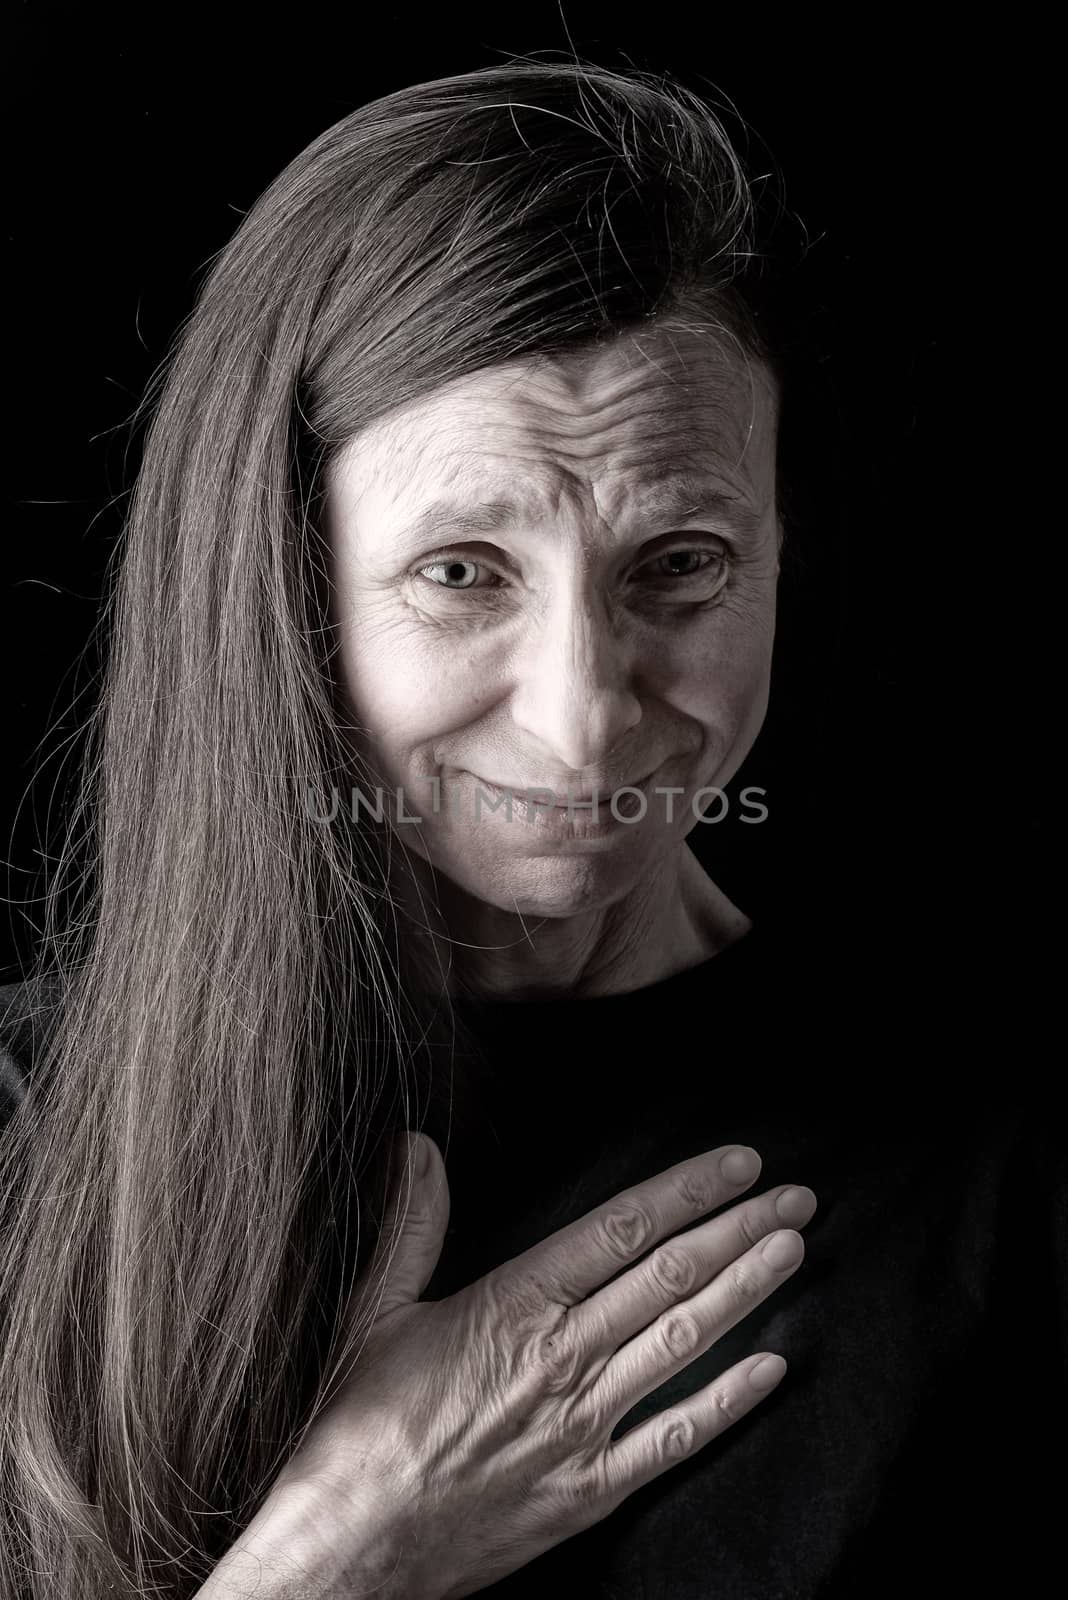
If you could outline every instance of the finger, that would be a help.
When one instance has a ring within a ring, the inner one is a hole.
[[[437,1144],[427,1135],[407,1131],[396,1143],[388,1167],[388,1184],[383,1217],[370,1258],[349,1290],[344,1316],[346,1326],[355,1327],[369,1315],[376,1320],[418,1299],[432,1276],[444,1242],[450,1213],[450,1197],[444,1166]]]
[[[664,1473],[681,1460],[691,1456],[756,1407],[776,1388],[788,1368],[782,1356],[766,1352],[742,1361],[726,1371],[711,1384],[634,1427],[603,1451],[595,1469],[602,1473],[605,1495],[612,1500],[625,1496]]]
[[[817,1209],[817,1198],[809,1187],[784,1184],[762,1195],[745,1200],[706,1223],[662,1242],[638,1265],[573,1309],[568,1322],[569,1336],[577,1339],[590,1354],[608,1358],[621,1344],[648,1326],[661,1312],[698,1292],[737,1258],[784,1225],[796,1229],[808,1224]]]
[[[390,1229],[391,1247],[384,1292],[377,1313],[382,1318],[395,1309],[418,1301],[434,1273],[444,1245],[450,1214],[450,1195],[443,1161],[434,1140],[424,1134],[417,1139],[409,1139],[409,1160],[414,1162],[409,1188],[407,1174],[402,1165],[402,1179],[398,1185],[394,1213]]]
[[[761,1156],[748,1146],[729,1145],[681,1163],[621,1193],[507,1263],[499,1272],[531,1280],[548,1301],[570,1307],[578,1304],[626,1266],[638,1260],[660,1240],[731,1199],[757,1179],[761,1166]]]
[[[804,1260],[805,1248],[801,1234],[793,1230],[778,1230],[732,1264],[695,1296],[672,1306],[642,1332],[622,1346],[605,1365],[589,1396],[599,1415],[619,1420],[635,1403],[691,1363],[792,1276]]]

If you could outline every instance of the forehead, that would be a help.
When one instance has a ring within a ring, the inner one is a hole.
[[[355,436],[335,460],[327,481],[351,507],[368,495],[379,506],[409,507],[424,500],[429,491],[508,491],[511,498],[554,503],[571,488],[590,490],[610,516],[614,503],[679,480],[716,479],[725,493],[763,502],[774,482],[774,441],[778,399],[768,370],[715,335],[660,329],[625,335],[611,344],[534,362],[520,361],[472,373],[392,412]]]

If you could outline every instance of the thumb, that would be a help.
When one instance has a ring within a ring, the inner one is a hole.
[[[393,1185],[378,1254],[385,1286],[375,1320],[396,1309],[417,1302],[431,1278],[441,1255],[450,1213],[450,1199],[444,1164],[435,1142],[426,1135],[408,1132],[396,1141],[393,1154]]]

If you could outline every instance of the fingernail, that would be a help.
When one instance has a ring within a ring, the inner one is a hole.
[[[727,1181],[736,1184],[750,1180],[755,1175],[759,1165],[759,1159],[752,1149],[745,1147],[735,1147],[721,1158],[720,1165],[721,1173]]]
[[[815,1194],[806,1186],[795,1186],[787,1189],[780,1194],[775,1202],[777,1214],[781,1220],[791,1226],[800,1226],[811,1218],[817,1208],[817,1200]]]
[[[752,1387],[758,1390],[768,1390],[778,1382],[786,1371],[786,1362],[781,1356],[773,1354],[763,1357],[749,1372],[749,1381]]]
[[[799,1235],[792,1233],[776,1233],[763,1245],[762,1256],[777,1270],[784,1270],[795,1265],[803,1256],[803,1244]]]

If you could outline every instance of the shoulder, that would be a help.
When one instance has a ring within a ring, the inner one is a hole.
[[[58,1016],[62,987],[60,979],[50,977],[0,984],[0,1125],[5,1122],[25,1096],[27,1083]]]

